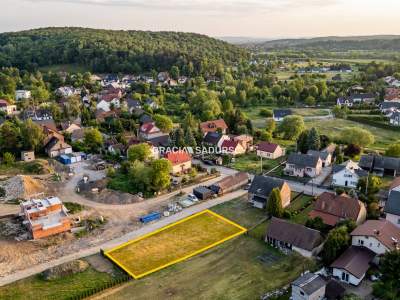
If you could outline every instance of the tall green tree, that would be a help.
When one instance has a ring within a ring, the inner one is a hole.
[[[309,150],[319,150],[321,146],[320,140],[320,136],[316,128],[314,127],[312,127],[309,132],[307,138],[308,151]]]
[[[348,226],[341,226],[334,229],[329,232],[328,236],[323,248],[322,254],[322,258],[325,264],[330,264],[340,255],[347,249],[350,244],[351,240],[350,235],[348,231]]]
[[[295,115],[291,115],[284,118],[280,125],[278,131],[282,134],[284,139],[289,140],[296,140],[303,131],[304,131],[305,127],[304,121],[302,117],[300,116]]]
[[[143,162],[149,159],[152,153],[151,150],[150,145],[146,143],[141,143],[139,144],[130,146],[127,152],[127,156],[129,161],[133,162],[136,160]]]
[[[267,212],[272,216],[280,218],[283,214],[282,199],[281,201],[280,190],[279,188],[274,188],[269,196],[267,203]]]
[[[32,150],[39,151],[42,147],[43,146],[44,134],[42,128],[42,127],[35,123],[30,119],[29,119],[23,123],[21,127],[21,134],[22,138],[23,148],[27,150]]]
[[[84,133],[84,141],[86,146],[90,148],[93,152],[98,152],[102,146],[103,144],[103,137],[100,131],[96,128],[89,128],[91,129],[86,129]]]
[[[400,250],[396,250],[385,253],[380,262],[380,273],[383,275],[380,281],[373,285],[373,294],[383,300],[391,300],[400,299]]]
[[[150,166],[151,168],[151,179],[152,189],[157,192],[158,192],[165,189],[170,186],[171,182],[171,178],[170,174],[172,167],[171,163],[169,160],[163,159],[159,159],[151,162]]]

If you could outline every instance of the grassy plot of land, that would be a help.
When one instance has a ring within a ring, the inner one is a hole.
[[[285,256],[275,249],[268,246],[261,240],[261,236],[254,236],[254,231],[260,231],[265,236],[266,221],[249,232],[249,235],[242,235],[183,262],[157,272],[145,277],[140,280],[130,282],[124,286],[106,294],[96,299],[129,299],[133,297],[138,300],[147,299],[216,299],[220,300],[237,299],[259,299],[262,294],[288,284],[300,275],[302,271],[311,269],[315,266],[314,262],[295,254]],[[265,218],[265,211],[252,207],[247,201],[245,196],[213,207],[212,210],[223,216],[232,220],[245,227],[253,227]]]
[[[135,278],[139,278],[173,264],[204,251],[216,245],[245,232],[245,229],[209,211],[204,211],[199,213],[140,238],[106,252],[107,256]]]
[[[363,128],[371,132],[375,137],[375,143],[368,148],[375,150],[384,150],[387,146],[400,140],[400,129],[398,132],[384,129],[362,124],[355,122],[347,120],[339,119],[325,119],[323,120],[307,120],[305,123],[308,128],[314,127],[318,129],[321,134],[325,134],[333,138],[337,136],[340,132],[342,130],[347,127],[354,127]]]
[[[46,280],[40,275],[33,276],[3,287],[0,287],[0,299],[5,300],[23,300],[27,299],[31,300],[54,299],[70,299],[81,294],[82,291],[93,289],[106,283],[112,281],[112,276],[107,273],[102,273],[97,271],[90,267],[90,268],[80,273],[68,275],[58,279]]]
[[[261,161],[260,157],[257,156],[256,153],[250,153],[235,157],[235,161],[229,164],[229,167],[236,169],[240,171],[244,171],[259,174],[261,173]],[[263,168],[262,167],[263,172],[269,171],[270,170],[277,166],[282,162],[285,160],[281,158],[279,159],[274,160],[268,159],[264,159],[262,160]]]

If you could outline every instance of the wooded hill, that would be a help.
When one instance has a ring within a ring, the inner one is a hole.
[[[360,36],[338,37],[334,36],[305,39],[283,39],[268,41],[260,43],[248,43],[246,47],[259,49],[260,50],[278,50],[283,49],[306,50],[340,51],[359,50],[377,50],[400,51],[400,35],[375,35],[373,36]]]
[[[247,51],[222,41],[203,35],[191,33],[171,32],[125,31],[104,30],[70,27],[46,28],[0,34],[0,67],[13,66],[31,71],[44,66],[63,64],[77,64],[85,66],[93,72],[123,72],[136,73],[153,70],[168,70],[175,65],[179,67],[183,73],[215,74],[219,65],[232,63],[248,56]]]

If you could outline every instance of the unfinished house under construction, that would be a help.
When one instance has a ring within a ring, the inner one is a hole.
[[[43,199],[33,199],[20,203],[21,211],[20,216],[24,218],[23,224],[27,226],[31,233],[33,239],[38,239],[46,237],[71,230],[71,222],[68,216],[66,209],[58,197],[50,197]]]

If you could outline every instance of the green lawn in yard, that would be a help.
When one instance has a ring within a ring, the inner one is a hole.
[[[347,120],[339,119],[328,119],[324,120],[309,120],[305,121],[306,126],[307,128],[316,127],[320,133],[325,134],[332,138],[337,137],[341,130],[347,127],[353,127],[362,128],[367,130],[371,132],[375,137],[375,143],[367,148],[374,150],[384,151],[390,144],[395,143],[400,141],[400,129],[398,132],[374,127]]]
[[[242,171],[250,172],[252,173],[261,174],[261,159],[255,154],[257,153],[250,153],[235,157],[235,161],[229,164],[229,167]],[[265,159],[265,157],[262,161],[263,165],[263,172],[265,172],[270,170],[277,166],[282,162],[284,161],[284,158],[279,158],[275,160]]]
[[[5,300],[17,300],[19,299],[23,300],[28,299],[30,300],[55,299],[59,300],[66,299],[79,295],[83,291],[90,290],[112,280],[112,276],[107,273],[102,273],[95,270],[93,268],[89,267],[86,271],[63,277],[59,279],[49,280],[45,280],[39,275],[34,276],[27,278],[6,286],[0,287],[0,299]]]

